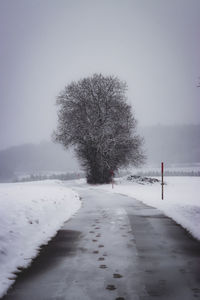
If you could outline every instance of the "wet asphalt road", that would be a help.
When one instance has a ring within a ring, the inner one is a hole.
[[[83,206],[76,215],[69,221],[64,226],[47,246],[41,248],[40,254],[28,269],[20,273],[16,282],[3,299],[8,300],[98,300],[135,300],[158,299],[183,300],[200,299],[200,243],[188,235],[183,229],[170,219],[164,216],[161,212],[138,201],[128,197],[91,189],[87,190],[83,188],[78,190],[83,199]]]

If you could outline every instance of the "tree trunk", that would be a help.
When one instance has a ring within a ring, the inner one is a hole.
[[[112,181],[112,176],[111,171],[106,168],[103,169],[103,170],[98,165],[94,166],[91,166],[87,173],[87,182],[92,184],[96,184],[109,183]]]

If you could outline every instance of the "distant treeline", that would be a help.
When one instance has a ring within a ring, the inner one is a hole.
[[[164,172],[164,176],[200,176],[200,171],[179,171],[175,170],[177,171],[173,171],[169,170],[171,171],[166,171]],[[143,176],[157,176],[155,177],[161,176],[161,172],[159,171],[140,171],[136,173],[136,175]]]
[[[85,177],[84,174],[85,173],[68,173],[64,174],[60,174],[42,175],[38,175],[32,174],[28,176],[20,178],[16,178],[12,181],[15,182],[26,182],[33,181],[50,180],[71,180],[83,178]]]
[[[44,175],[32,174],[28,176],[20,178],[16,178],[12,181],[14,182],[26,182],[33,181],[52,180],[71,180],[83,178],[85,177],[85,173],[79,172],[81,173],[72,173],[58,174]],[[166,171],[164,172],[164,176],[191,176],[195,177],[196,176],[200,176],[200,171],[186,171],[182,170],[184,171]],[[140,177],[140,176],[144,178],[147,176],[159,177],[161,175],[159,171],[140,171],[135,174],[130,176],[136,177]],[[115,174],[117,175],[116,177],[121,176],[119,177],[124,176],[124,174],[128,174],[127,173],[126,171],[122,176],[122,174]]]

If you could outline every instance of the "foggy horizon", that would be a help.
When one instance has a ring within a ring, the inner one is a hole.
[[[200,100],[200,88],[197,88],[200,74],[200,41],[199,37],[200,19],[200,2],[196,0],[144,1],[137,0],[131,1],[95,1],[89,0],[83,1],[61,0],[56,2],[51,0],[37,1],[27,0],[9,1],[1,0],[0,5],[0,17],[1,21],[0,40],[1,45],[0,60],[1,65],[0,82],[0,149],[4,149],[10,146],[26,143],[38,143],[43,140],[50,140],[51,132],[56,129],[57,119],[56,98],[60,91],[69,83],[90,75],[94,73],[111,74],[128,83],[128,101],[132,105],[139,127],[159,125],[199,124]]]
[[[70,152],[74,150],[73,146],[68,146],[70,147],[66,149],[64,146],[57,142],[54,142],[51,137],[51,135],[49,135],[49,136],[41,138],[40,140],[26,140],[22,142],[18,141],[20,142],[13,144],[12,143],[5,146],[4,147],[1,143],[0,151],[8,150],[8,149],[22,146],[27,145],[31,145],[35,146],[43,144],[50,143],[57,145],[59,145],[59,147],[68,152]],[[200,126],[200,122],[195,124],[196,123],[182,124],[164,124],[160,123],[149,125],[140,126],[139,124],[137,127],[137,132],[143,137],[144,130],[145,131],[149,129],[156,128],[158,129],[159,127],[164,129],[168,128],[168,129],[172,128],[176,128],[178,127],[182,128],[187,127],[193,127]]]

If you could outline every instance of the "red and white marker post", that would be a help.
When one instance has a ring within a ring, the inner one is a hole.
[[[162,201],[164,198],[164,179],[163,181],[164,177],[164,164],[165,163],[161,162],[161,197]]]

